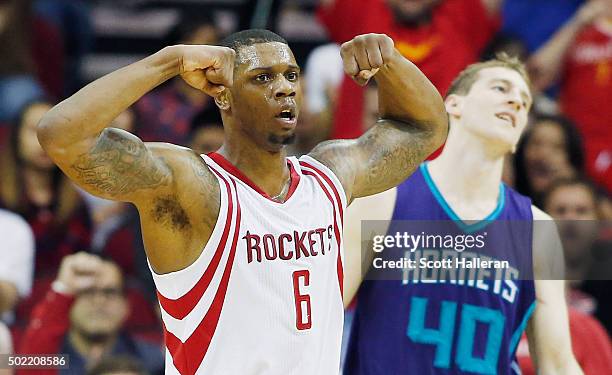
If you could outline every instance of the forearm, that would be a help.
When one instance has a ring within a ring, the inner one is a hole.
[[[17,289],[13,283],[5,281],[0,281],[0,314],[8,311],[12,310],[17,303],[19,299],[19,297]]]
[[[538,374],[546,374],[569,375],[579,375],[583,374],[583,372],[572,354],[569,358],[559,358],[558,362],[554,364],[547,364],[537,367]]]
[[[379,107],[380,118],[398,121],[410,127],[430,133],[434,144],[434,149],[443,143],[447,133],[448,127],[447,117],[442,97],[438,91],[428,79],[413,63],[401,56],[399,52],[395,49],[393,58],[383,66],[375,76],[378,85]]]
[[[105,128],[122,112],[146,93],[170,78],[180,73],[180,64],[177,46],[165,48],[158,52],[144,59],[109,74],[89,84],[73,95],[56,106],[43,117],[39,126],[39,138],[44,146],[52,145],[58,147],[66,146],[97,135]]]
[[[576,37],[586,24],[580,14],[576,14],[540,48],[531,56],[528,62],[528,66],[533,73],[535,86],[539,89],[544,89],[553,82],[562,69],[566,54]]]

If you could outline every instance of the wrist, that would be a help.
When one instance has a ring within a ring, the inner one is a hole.
[[[165,79],[171,78],[182,73],[181,71],[182,67],[183,47],[182,45],[174,45],[165,47],[152,56],[155,57],[154,64],[162,69],[162,73]]]

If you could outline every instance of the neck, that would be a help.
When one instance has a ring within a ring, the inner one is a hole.
[[[286,160],[286,148],[284,147],[277,152],[271,152],[263,149],[247,137],[233,137],[228,133],[226,142],[218,152],[272,198],[280,195],[279,200],[283,200],[283,192],[289,181],[290,175]]]
[[[499,197],[499,185],[501,181],[504,154],[490,150],[485,147],[483,140],[465,132],[458,133],[456,126],[451,126],[451,130],[441,155],[429,164],[429,170],[432,178],[445,198],[457,213],[462,219],[475,220],[482,219],[491,212],[497,204]],[[452,202],[460,202],[454,208]],[[465,218],[461,213],[465,214]]]
[[[101,358],[104,354],[109,352],[113,347],[117,339],[116,335],[101,336],[95,340],[91,340],[76,329],[71,329],[69,333],[69,342],[80,355],[85,358],[87,362],[95,362]]]

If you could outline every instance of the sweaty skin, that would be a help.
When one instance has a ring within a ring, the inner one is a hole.
[[[240,47],[238,53],[226,47],[187,45],[167,47],[155,54],[94,81],[49,111],[37,127],[40,143],[56,164],[76,183],[91,193],[107,199],[132,202],[139,210],[147,256],[154,271],[160,274],[181,270],[191,264],[199,257],[209,238],[219,215],[220,191],[218,181],[199,156],[187,148],[163,143],[145,143],[129,132],[108,127],[112,120],[143,95],[169,78],[179,75],[188,83],[213,97],[222,114],[226,138],[219,152],[270,196],[281,196],[289,175],[286,159],[285,142],[295,133],[295,121],[278,118],[282,110],[290,109],[297,120],[301,103],[299,68],[288,46],[276,41]],[[440,94],[421,72],[393,48],[393,41],[384,34],[369,34],[356,37],[342,46],[342,54],[347,72],[356,77],[362,71],[375,71],[379,90],[381,119],[360,139],[328,142],[317,146],[310,155],[327,165],[340,179],[349,200],[388,189],[405,179],[427,156],[441,145],[447,134],[447,119]]]

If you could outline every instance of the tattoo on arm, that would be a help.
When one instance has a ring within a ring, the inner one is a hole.
[[[429,132],[421,126],[409,126],[405,123],[389,120],[380,120],[377,124],[357,140],[340,140],[324,142],[315,148],[309,155],[323,163],[333,170],[344,186],[349,201],[355,198],[371,195],[384,191],[399,184],[411,174],[428,155],[431,148],[429,138]]]
[[[109,197],[121,197],[139,190],[155,188],[168,183],[169,169],[165,167],[162,159],[154,157],[142,141],[135,136],[125,131],[108,127],[101,134],[96,144],[88,153],[80,155],[71,167],[76,173],[79,182]]]
[[[422,131],[417,131],[412,128],[408,128],[403,124],[399,124],[393,121],[385,120],[358,140],[363,147],[365,164],[361,174],[356,177],[356,183],[358,188],[356,192],[357,196],[370,195],[387,189],[397,185],[410,175],[428,155],[425,146],[425,136]]]

